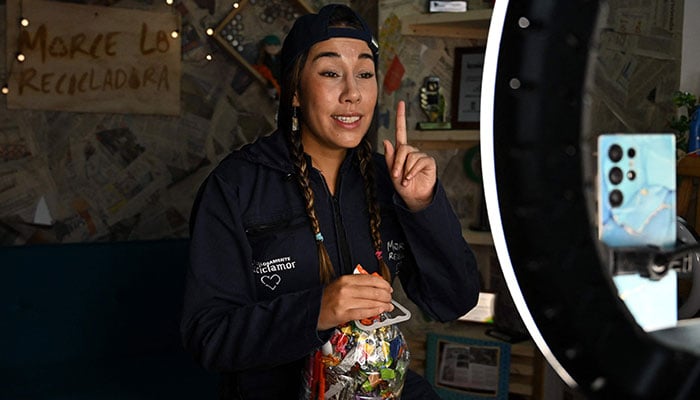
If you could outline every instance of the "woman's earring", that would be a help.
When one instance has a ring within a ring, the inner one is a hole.
[[[298,131],[299,129],[299,123],[297,115],[297,107],[293,107],[292,124],[292,131]]]

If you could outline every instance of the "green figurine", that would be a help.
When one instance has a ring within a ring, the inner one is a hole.
[[[434,76],[429,76],[425,78],[424,84],[420,90],[420,106],[427,117],[428,122],[418,122],[418,129],[428,130],[431,129],[450,129],[451,125],[449,122],[445,122],[445,111],[446,107],[445,98],[440,87],[440,82],[438,77]]]

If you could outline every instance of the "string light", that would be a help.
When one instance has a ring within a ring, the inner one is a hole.
[[[179,32],[177,30],[173,30],[170,35],[171,37],[171,38],[175,39],[179,37]]]
[[[172,5],[174,2],[174,0],[165,0],[166,4],[168,5]]]
[[[214,29],[210,27],[206,29],[206,34],[209,36],[213,36],[214,32]]]
[[[236,9],[238,9],[240,5],[238,2],[234,2],[233,4],[233,8]]]
[[[10,91],[8,81],[11,77],[14,63],[10,63],[9,68],[7,75],[3,74],[2,78],[2,85],[0,88],[0,94],[4,95],[8,95]],[[25,28],[29,27],[30,23],[29,19],[23,16],[23,4],[22,0],[19,0],[19,18],[18,22],[20,27],[20,31]],[[16,61],[20,63],[24,62],[26,59],[26,55],[21,52],[21,46],[19,45],[20,41],[18,35],[18,41],[17,45],[18,50],[15,57]]]
[[[208,53],[205,58],[206,58],[207,61],[211,61],[213,59],[212,55]]]

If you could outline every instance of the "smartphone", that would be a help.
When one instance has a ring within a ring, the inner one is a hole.
[[[598,239],[610,247],[624,247],[653,246],[661,248],[673,248],[676,242],[677,223],[676,212],[676,152],[675,135],[670,133],[612,133],[599,135],[597,144],[598,160],[597,186],[598,220]]]
[[[651,246],[663,249],[674,248],[676,241],[677,228],[676,207],[676,154],[675,135],[662,133],[656,134],[636,134],[603,134],[598,137],[598,171],[597,175],[598,229],[599,239],[614,251],[622,247],[640,247]],[[629,273],[616,274],[612,277],[618,293],[639,326],[646,331],[651,331],[673,327],[677,322],[677,284],[675,271],[671,270],[659,280],[652,280],[639,274]]]

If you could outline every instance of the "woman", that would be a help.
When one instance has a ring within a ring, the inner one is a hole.
[[[191,268],[188,274],[182,325],[183,343],[206,368],[222,372],[222,399],[293,399],[300,392],[301,374],[305,359],[328,340],[335,327],[350,320],[368,318],[391,309],[391,280],[398,276],[408,297],[430,316],[440,321],[454,320],[475,306],[478,293],[478,275],[473,254],[462,237],[458,221],[436,176],[436,160],[406,144],[405,110],[402,102],[397,109],[396,144],[384,140],[385,157],[373,152],[367,134],[374,129],[378,91],[376,72],[378,49],[365,22],[347,6],[331,5],[297,20],[283,43],[281,95],[277,130],[225,158],[201,186],[191,219]],[[407,376],[402,399],[437,399],[425,380],[414,373]],[[351,274],[357,264],[384,277]]]

